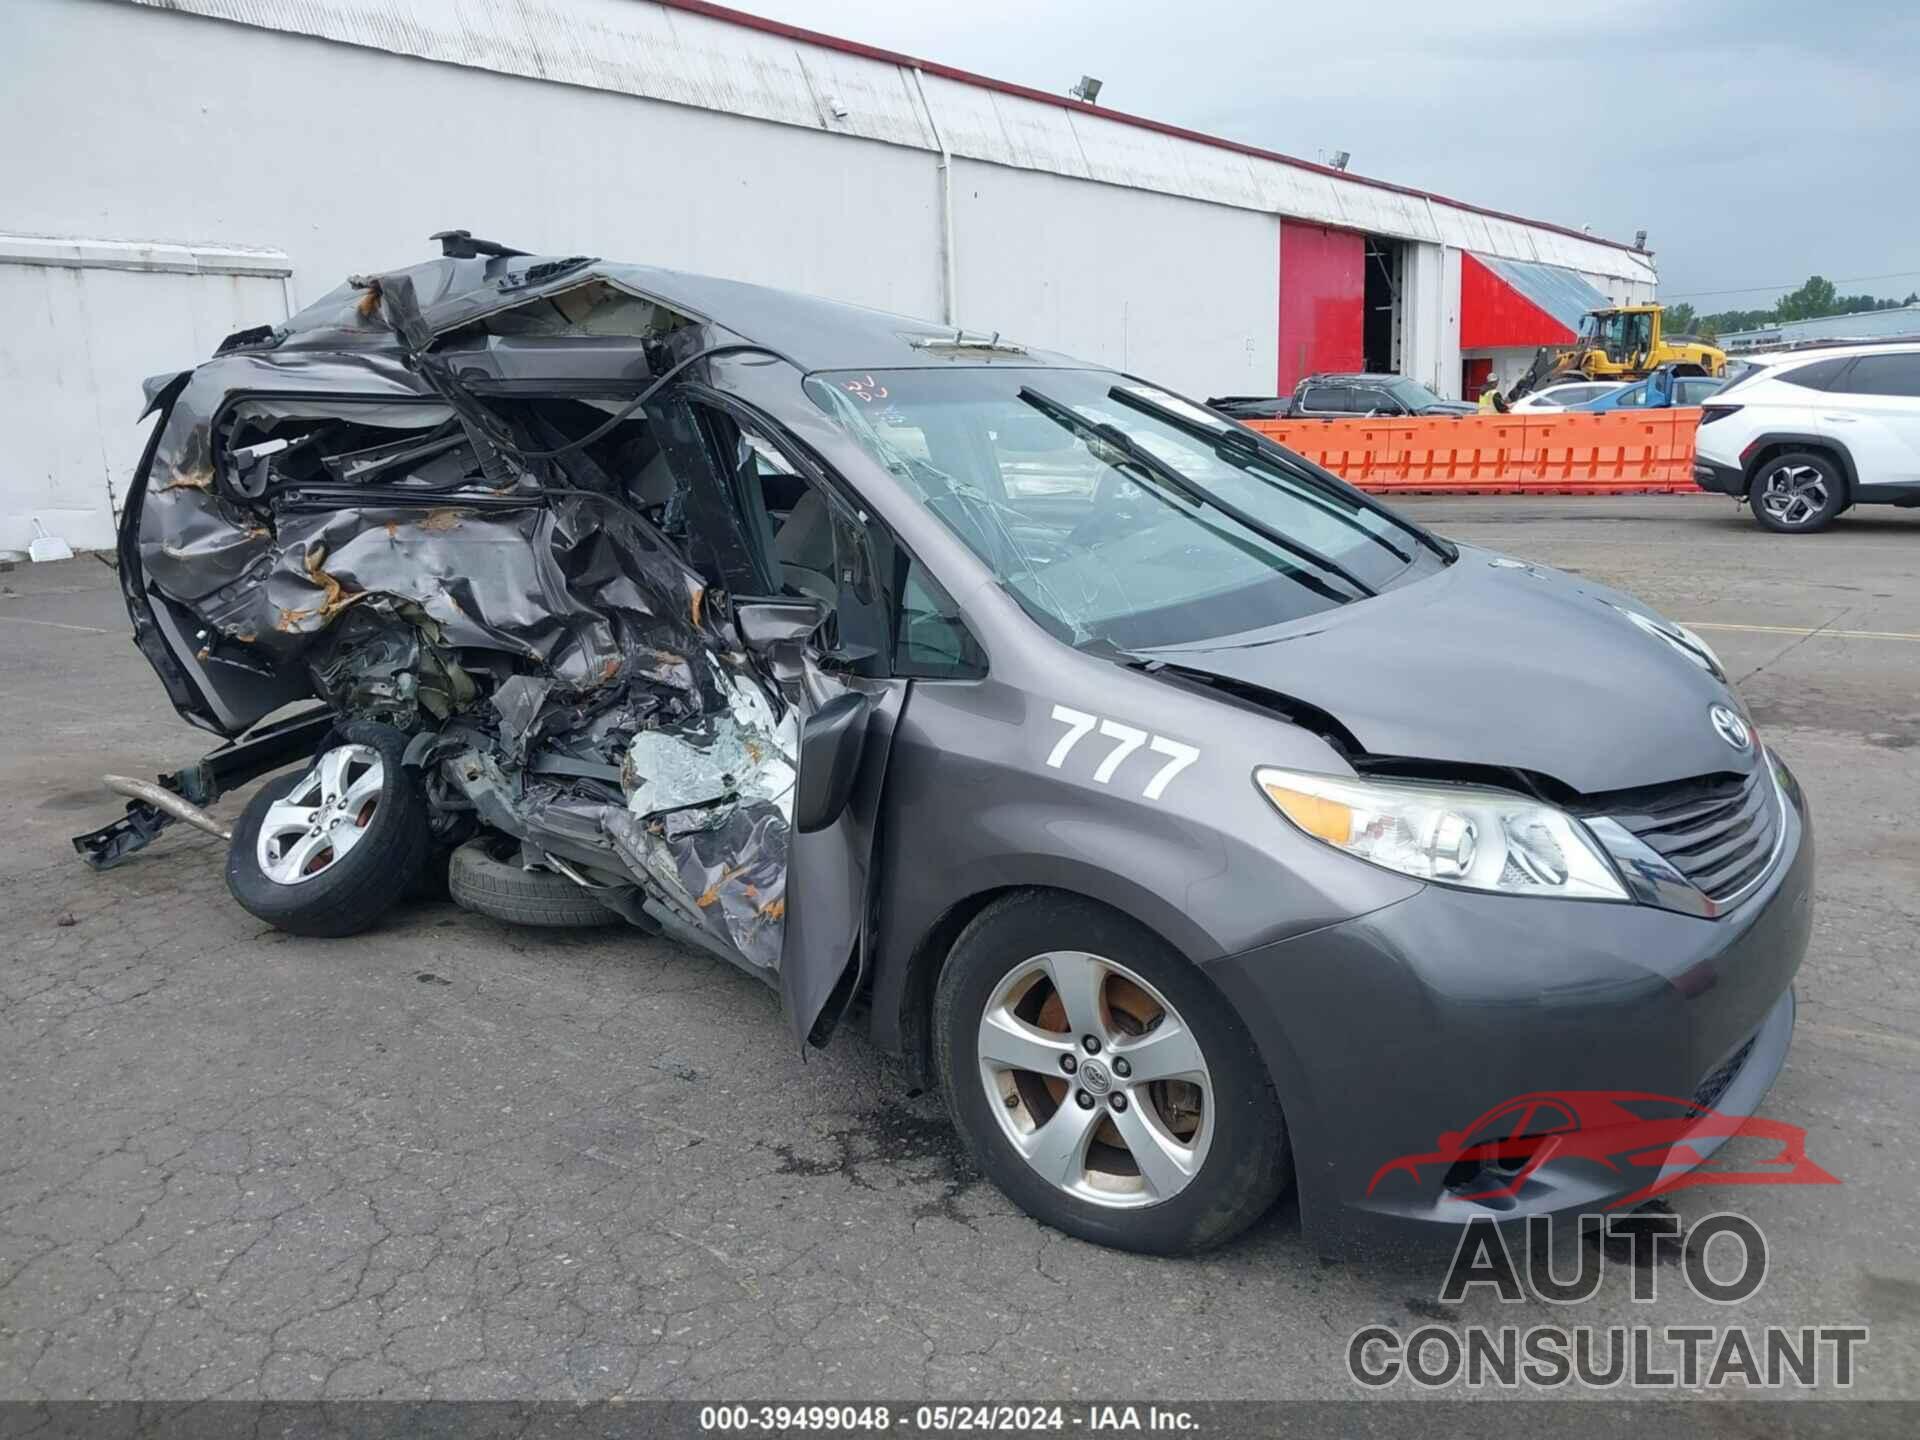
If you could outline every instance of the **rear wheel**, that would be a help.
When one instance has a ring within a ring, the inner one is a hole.
[[[1190,961],[1126,917],[1077,897],[1028,890],[994,902],[966,928],[953,948],[936,989],[934,1021],[936,1055],[950,1111],[988,1176],[1035,1218],[1082,1238],[1131,1250],[1173,1254],[1220,1244],[1267,1211],[1290,1175],[1284,1123],[1260,1056],[1227,1000]]]
[[[1826,528],[1846,505],[1846,486],[1837,466],[1827,456],[1813,452],[1787,452],[1763,462],[1755,474],[1748,494],[1755,519],[1762,526],[1777,533],[1809,533]]]

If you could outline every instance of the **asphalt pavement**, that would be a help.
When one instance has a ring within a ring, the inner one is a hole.
[[[1651,1305],[1630,1299],[1631,1266],[1615,1265],[1577,1317],[1538,1302],[1441,1305],[1438,1261],[1318,1255],[1288,1200],[1239,1242],[1194,1260],[1149,1259],[1095,1248],[1032,1223],[973,1170],[934,1097],[854,1034],[802,1060],[767,989],[725,965],[631,931],[519,932],[443,904],[418,904],[350,941],[296,940],[263,927],[227,897],[219,842],[178,826],[138,860],[103,875],[84,869],[67,840],[118,812],[98,777],[172,770],[205,750],[131,646],[113,573],[91,556],[0,576],[0,1398],[399,1397],[1352,1397],[1347,1343],[1361,1326],[1486,1323],[1867,1325],[1854,1395],[1920,1395],[1920,614],[1920,512],[1856,511],[1824,536],[1777,538],[1713,497],[1413,500],[1406,508],[1444,533],[1607,580],[1695,628],[1715,646],[1811,798],[1821,846],[1817,909],[1794,1050],[1764,1113],[1808,1128],[1808,1151],[1841,1185],[1684,1191],[1672,1203],[1685,1220],[1736,1208],[1763,1227],[1771,1257],[1765,1285],[1733,1315],[1696,1297],[1667,1265]]]

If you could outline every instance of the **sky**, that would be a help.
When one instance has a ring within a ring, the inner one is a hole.
[[[751,13],[1060,93],[1088,73],[1104,81],[1099,104],[1310,160],[1348,149],[1353,172],[1625,241],[1645,227],[1660,270],[1662,299],[1692,301],[1700,311],[1761,307],[1818,272],[1851,292],[1903,297],[1920,286],[1920,8],[1914,0],[1574,0],[1478,5],[1386,0],[1146,3],[1130,0],[731,0]]]

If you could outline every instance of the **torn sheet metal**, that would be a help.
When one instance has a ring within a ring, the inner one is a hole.
[[[442,736],[445,776],[489,822],[543,848],[634,881],[760,969],[778,967],[799,716],[734,653],[726,618],[707,603],[707,582],[639,509],[642,472],[656,488],[665,451],[641,414],[604,446],[528,463],[475,432],[463,403],[435,391],[378,311],[392,297],[370,284],[329,297],[274,336],[219,354],[184,381],[155,439],[134,536],[142,603],[191,633],[199,684],[220,691],[222,724],[245,725],[287,687],[310,690],[340,713]],[[547,314],[591,334],[616,333],[626,315],[656,344],[674,328],[671,313],[600,286],[572,311],[549,305]],[[521,414],[527,451],[552,451],[610,409],[594,397]],[[637,346],[627,366],[648,369]]]

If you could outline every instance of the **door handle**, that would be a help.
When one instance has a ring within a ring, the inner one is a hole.
[[[1856,423],[1858,417],[1847,415],[1822,414],[1819,418],[1826,423],[1845,424]]]

